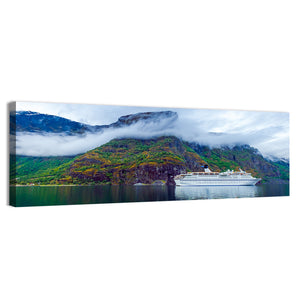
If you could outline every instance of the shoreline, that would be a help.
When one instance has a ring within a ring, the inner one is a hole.
[[[144,186],[170,186],[166,184],[135,184],[131,185],[121,184],[95,184],[91,185],[87,184],[52,184],[50,185],[9,185],[9,187],[62,187],[81,186],[87,187],[104,186],[123,186],[121,185],[129,186],[133,186],[137,187]],[[266,183],[262,183],[254,185],[255,186],[267,185],[271,184],[282,185],[288,185],[291,183],[289,182],[264,182]],[[173,186],[177,186],[175,185],[170,185]],[[203,185],[198,185],[201,186],[205,186]]]
[[[165,184],[137,184],[139,185],[133,184],[95,184],[91,185],[87,184],[50,184],[52,185],[48,184],[50,185],[8,185],[11,187],[46,187],[63,186],[65,187],[70,186],[107,186],[119,186],[123,185],[130,186],[168,186]]]

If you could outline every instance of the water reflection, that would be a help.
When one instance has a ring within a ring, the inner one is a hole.
[[[106,185],[102,186],[28,186],[10,187],[10,204],[16,206],[34,206],[57,205],[85,204],[100,203],[110,203],[133,202],[162,201],[175,200],[175,188],[166,186],[145,186]]]
[[[178,186],[175,191],[175,195],[177,200],[186,199],[212,199],[233,198],[256,197],[260,196],[260,188],[257,186],[195,186]]]
[[[254,197],[285,196],[289,196],[289,185],[270,185],[248,186],[192,186],[186,187],[180,186],[176,187],[172,186],[134,186],[118,185],[112,186],[108,185],[100,186],[30,186],[10,187],[10,204],[16,206],[34,206],[57,205],[83,204],[102,203],[140,202],[153,201],[185,200],[204,199],[216,199]]]

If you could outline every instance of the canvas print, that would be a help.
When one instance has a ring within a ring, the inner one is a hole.
[[[10,104],[9,116],[10,120],[9,132],[10,148],[9,181],[10,187],[9,204],[13,206],[33,206],[154,201],[191,200],[285,196],[289,196],[289,112],[274,112],[151,107],[25,102],[15,102]]]

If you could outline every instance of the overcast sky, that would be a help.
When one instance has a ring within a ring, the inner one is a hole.
[[[46,103],[26,102],[17,102],[17,111],[26,110],[55,115],[76,121],[93,125],[103,125],[110,124],[117,121],[120,116],[141,112],[170,110],[178,112],[178,121],[174,124],[174,128],[165,133],[174,134],[178,133],[178,136],[186,139],[217,146],[221,144],[240,143],[247,143],[254,147],[258,148],[263,155],[270,155],[282,158],[289,158],[289,114],[282,112],[269,112],[249,111],[227,110],[210,110],[178,108],[142,107],[78,104]],[[225,133],[226,135],[210,137],[209,132]],[[134,132],[139,131],[136,127]]]

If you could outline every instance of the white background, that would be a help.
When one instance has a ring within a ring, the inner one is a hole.
[[[219,299],[299,299],[299,252],[299,133],[299,34],[299,1],[36,1],[10,1],[1,1],[0,14],[0,76],[2,155],[2,203],[0,207],[1,257],[0,266],[1,280],[0,299],[19,299]],[[69,206],[54,207],[16,208],[7,206],[7,125],[7,103],[12,100],[18,100],[181,107],[284,111],[291,113],[291,197],[172,202]]]

